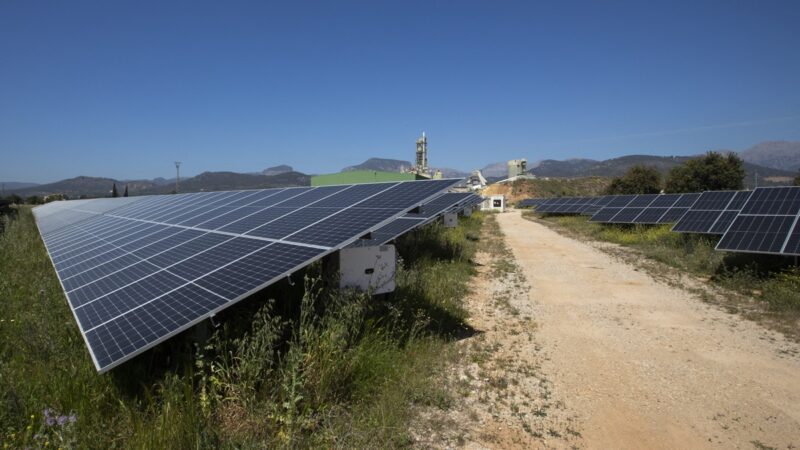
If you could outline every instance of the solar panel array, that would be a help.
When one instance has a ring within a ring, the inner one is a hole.
[[[604,207],[591,217],[590,221],[602,223],[639,224],[662,224],[676,222],[685,214],[698,198],[700,194],[689,193],[685,194],[656,194],[624,195],[616,196]]]
[[[589,220],[601,223],[621,223],[652,224],[675,223],[672,230],[678,232],[722,235],[717,250],[786,255],[800,255],[800,186],[788,187],[764,187],[751,191],[708,191],[701,193],[673,194],[630,195],[596,197],[569,197],[538,199],[531,199],[530,203],[538,212],[568,214],[587,211],[587,204],[595,208],[602,205]]]
[[[352,185],[199,193],[51,203],[34,209],[38,227],[97,369],[104,372],[272,283],[398,218],[410,210],[437,197],[460,180],[434,180]]]
[[[427,224],[448,212],[456,212],[473,207],[483,201],[483,197],[470,193],[447,193],[421,206],[419,212],[410,212],[372,232],[369,239],[360,239],[349,246],[360,246],[383,245],[412,230]]]
[[[723,234],[737,215],[751,194],[751,191],[707,191],[702,193],[696,202],[690,209],[675,225],[672,230],[678,232],[684,232],[704,234]]]
[[[753,191],[723,235],[716,248],[720,250],[743,252],[791,255],[800,255],[800,187],[773,187],[769,188],[758,188]]]

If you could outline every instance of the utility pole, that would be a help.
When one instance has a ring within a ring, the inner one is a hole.
[[[179,192],[180,170],[181,161],[176,161],[174,162],[176,169],[176,179],[175,192],[176,194]]]

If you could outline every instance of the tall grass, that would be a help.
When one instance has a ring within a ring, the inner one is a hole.
[[[396,292],[374,297],[359,292],[337,290],[319,263],[294,278],[304,282],[278,284],[220,314],[220,328],[207,326],[181,335],[101,376],[95,371],[35,227],[30,210],[23,209],[0,238],[0,296],[3,300],[0,327],[0,442],[12,448],[42,447],[85,448],[352,448],[403,447],[411,443],[407,429],[417,403],[449,408],[449,395],[431,382],[453,355],[449,342],[469,331],[461,301],[473,272],[471,260],[482,221],[480,214],[464,219],[455,230],[433,225],[408,235],[397,243],[402,259],[397,276]]]
[[[773,312],[784,313],[794,316],[800,313],[800,270],[794,263],[794,258],[772,255],[758,255],[739,253],[728,253],[714,250],[720,236],[671,232],[671,225],[622,225],[591,223],[586,217],[572,216],[541,216],[528,212],[527,217],[540,219],[547,223],[569,232],[596,240],[610,242],[634,248],[649,258],[709,279],[716,284],[756,298]]]

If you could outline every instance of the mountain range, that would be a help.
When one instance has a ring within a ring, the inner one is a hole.
[[[61,193],[77,199],[81,195],[94,197],[110,195],[112,185],[116,184],[120,193],[127,186],[131,195],[173,193],[175,179],[156,178],[151,180],[117,180],[109,178],[81,176],[48,184],[13,182],[0,182],[4,187],[6,194],[15,193],[21,196],[43,195]],[[639,164],[656,167],[662,174],[693,157],[684,156],[629,155],[600,161],[589,159],[545,160],[529,164],[529,172],[540,177],[585,177],[590,176],[611,177],[620,176],[631,166]],[[219,172],[204,172],[199,175],[182,179],[180,183],[180,192],[187,192],[296,186],[306,186],[310,184],[310,175],[299,172],[287,165],[278,165],[253,173]],[[752,188],[757,173],[760,184],[789,183],[800,168],[800,142],[766,141],[738,153],[745,162],[744,167],[747,174],[745,185]],[[370,158],[360,164],[346,167],[342,171],[359,170],[400,171],[413,166],[410,161],[380,158]],[[488,180],[504,179],[507,175],[507,162],[496,162],[483,167],[482,172]],[[443,176],[450,178],[464,177],[468,173],[455,169],[442,168]]]

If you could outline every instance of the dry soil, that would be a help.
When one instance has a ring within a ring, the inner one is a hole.
[[[495,216],[510,252],[481,252],[478,260],[483,264],[468,303],[474,327],[481,332],[459,343],[465,361],[448,376],[460,399],[457,406],[430,419],[439,426],[419,441],[423,446],[481,448],[560,448],[569,447],[611,449],[644,448],[796,448],[800,443],[800,346],[755,323],[705,303],[689,291],[657,281],[647,273],[584,242],[565,237],[512,211]]]

